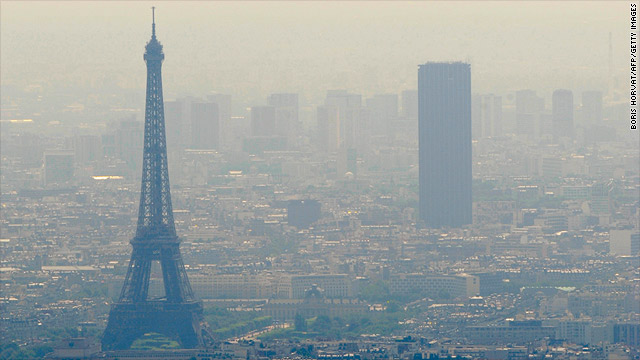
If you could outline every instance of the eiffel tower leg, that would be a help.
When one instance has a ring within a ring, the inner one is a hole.
[[[108,324],[103,335],[102,342],[102,350],[122,350],[130,348],[134,341],[139,338],[145,333],[143,328],[139,327],[137,323],[138,319],[134,316],[126,311],[123,311],[116,306],[110,311]]]
[[[147,299],[152,260],[138,249],[134,248],[121,293],[119,301],[144,301]]]
[[[180,256],[179,250],[176,245],[171,247],[163,248],[161,251],[161,257],[160,261],[162,269],[165,291],[167,301],[172,302],[178,302],[183,301],[180,281],[178,265],[178,259]]]

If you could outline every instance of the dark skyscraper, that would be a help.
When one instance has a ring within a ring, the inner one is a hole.
[[[171,202],[166,145],[164,111],[161,72],[161,67],[164,57],[162,46],[156,38],[154,21],[151,40],[147,44],[144,56],[147,66],[147,85],[141,193],[136,234],[131,241],[133,251],[119,300],[112,306],[107,326],[102,341],[103,350],[116,350],[129,348],[136,339],[147,333],[160,333],[178,342],[184,348],[194,348],[203,346],[208,335],[207,326],[202,313],[202,304],[194,296],[185,269],[179,247],[180,240],[176,233]],[[164,296],[160,298],[152,298],[149,294],[149,283],[153,261],[159,261],[162,270],[164,289]]]
[[[573,93],[569,90],[560,89],[554,91],[552,97],[552,120],[554,136],[559,137],[573,137],[574,133],[573,114],[574,109],[573,100]]]
[[[472,196],[471,119],[471,87],[470,64],[455,62],[453,63],[429,63],[419,66],[418,78],[419,98],[419,172],[420,216],[426,226],[435,228],[444,227],[459,227],[472,222]]]

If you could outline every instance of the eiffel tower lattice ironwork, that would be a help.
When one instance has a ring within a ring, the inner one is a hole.
[[[154,17],[151,40],[147,43],[144,57],[147,67],[147,82],[142,180],[140,202],[136,235],[131,241],[133,249],[131,258],[119,299],[111,308],[108,323],[102,339],[103,350],[119,350],[129,348],[134,341],[146,333],[160,333],[179,342],[182,348],[196,348],[205,346],[210,340],[208,326],[204,320],[201,302],[195,298],[186,273],[179,247],[180,239],[176,234],[171,202],[166,143],[161,68],[164,58],[163,47],[156,38]],[[165,294],[164,298],[150,298],[148,293],[153,261],[158,261],[161,267]]]

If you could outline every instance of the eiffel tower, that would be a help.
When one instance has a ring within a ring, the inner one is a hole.
[[[152,36],[146,47],[144,57],[147,67],[147,82],[142,182],[136,235],[130,242],[133,248],[132,255],[119,299],[111,308],[107,326],[102,339],[103,350],[119,350],[128,349],[134,341],[146,333],[160,333],[178,342],[182,348],[197,348],[205,346],[212,339],[203,315],[202,303],[195,298],[190,285],[179,248],[180,239],[176,234],[171,201],[166,144],[161,68],[164,58],[163,47],[156,38],[154,8],[153,13]],[[153,261],[159,261],[162,271],[165,295],[163,298],[150,298],[148,292],[152,265]]]

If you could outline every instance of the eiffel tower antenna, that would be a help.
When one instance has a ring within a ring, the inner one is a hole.
[[[154,6],[150,8],[152,8],[152,36],[154,39],[156,35],[155,32],[155,6]]]

